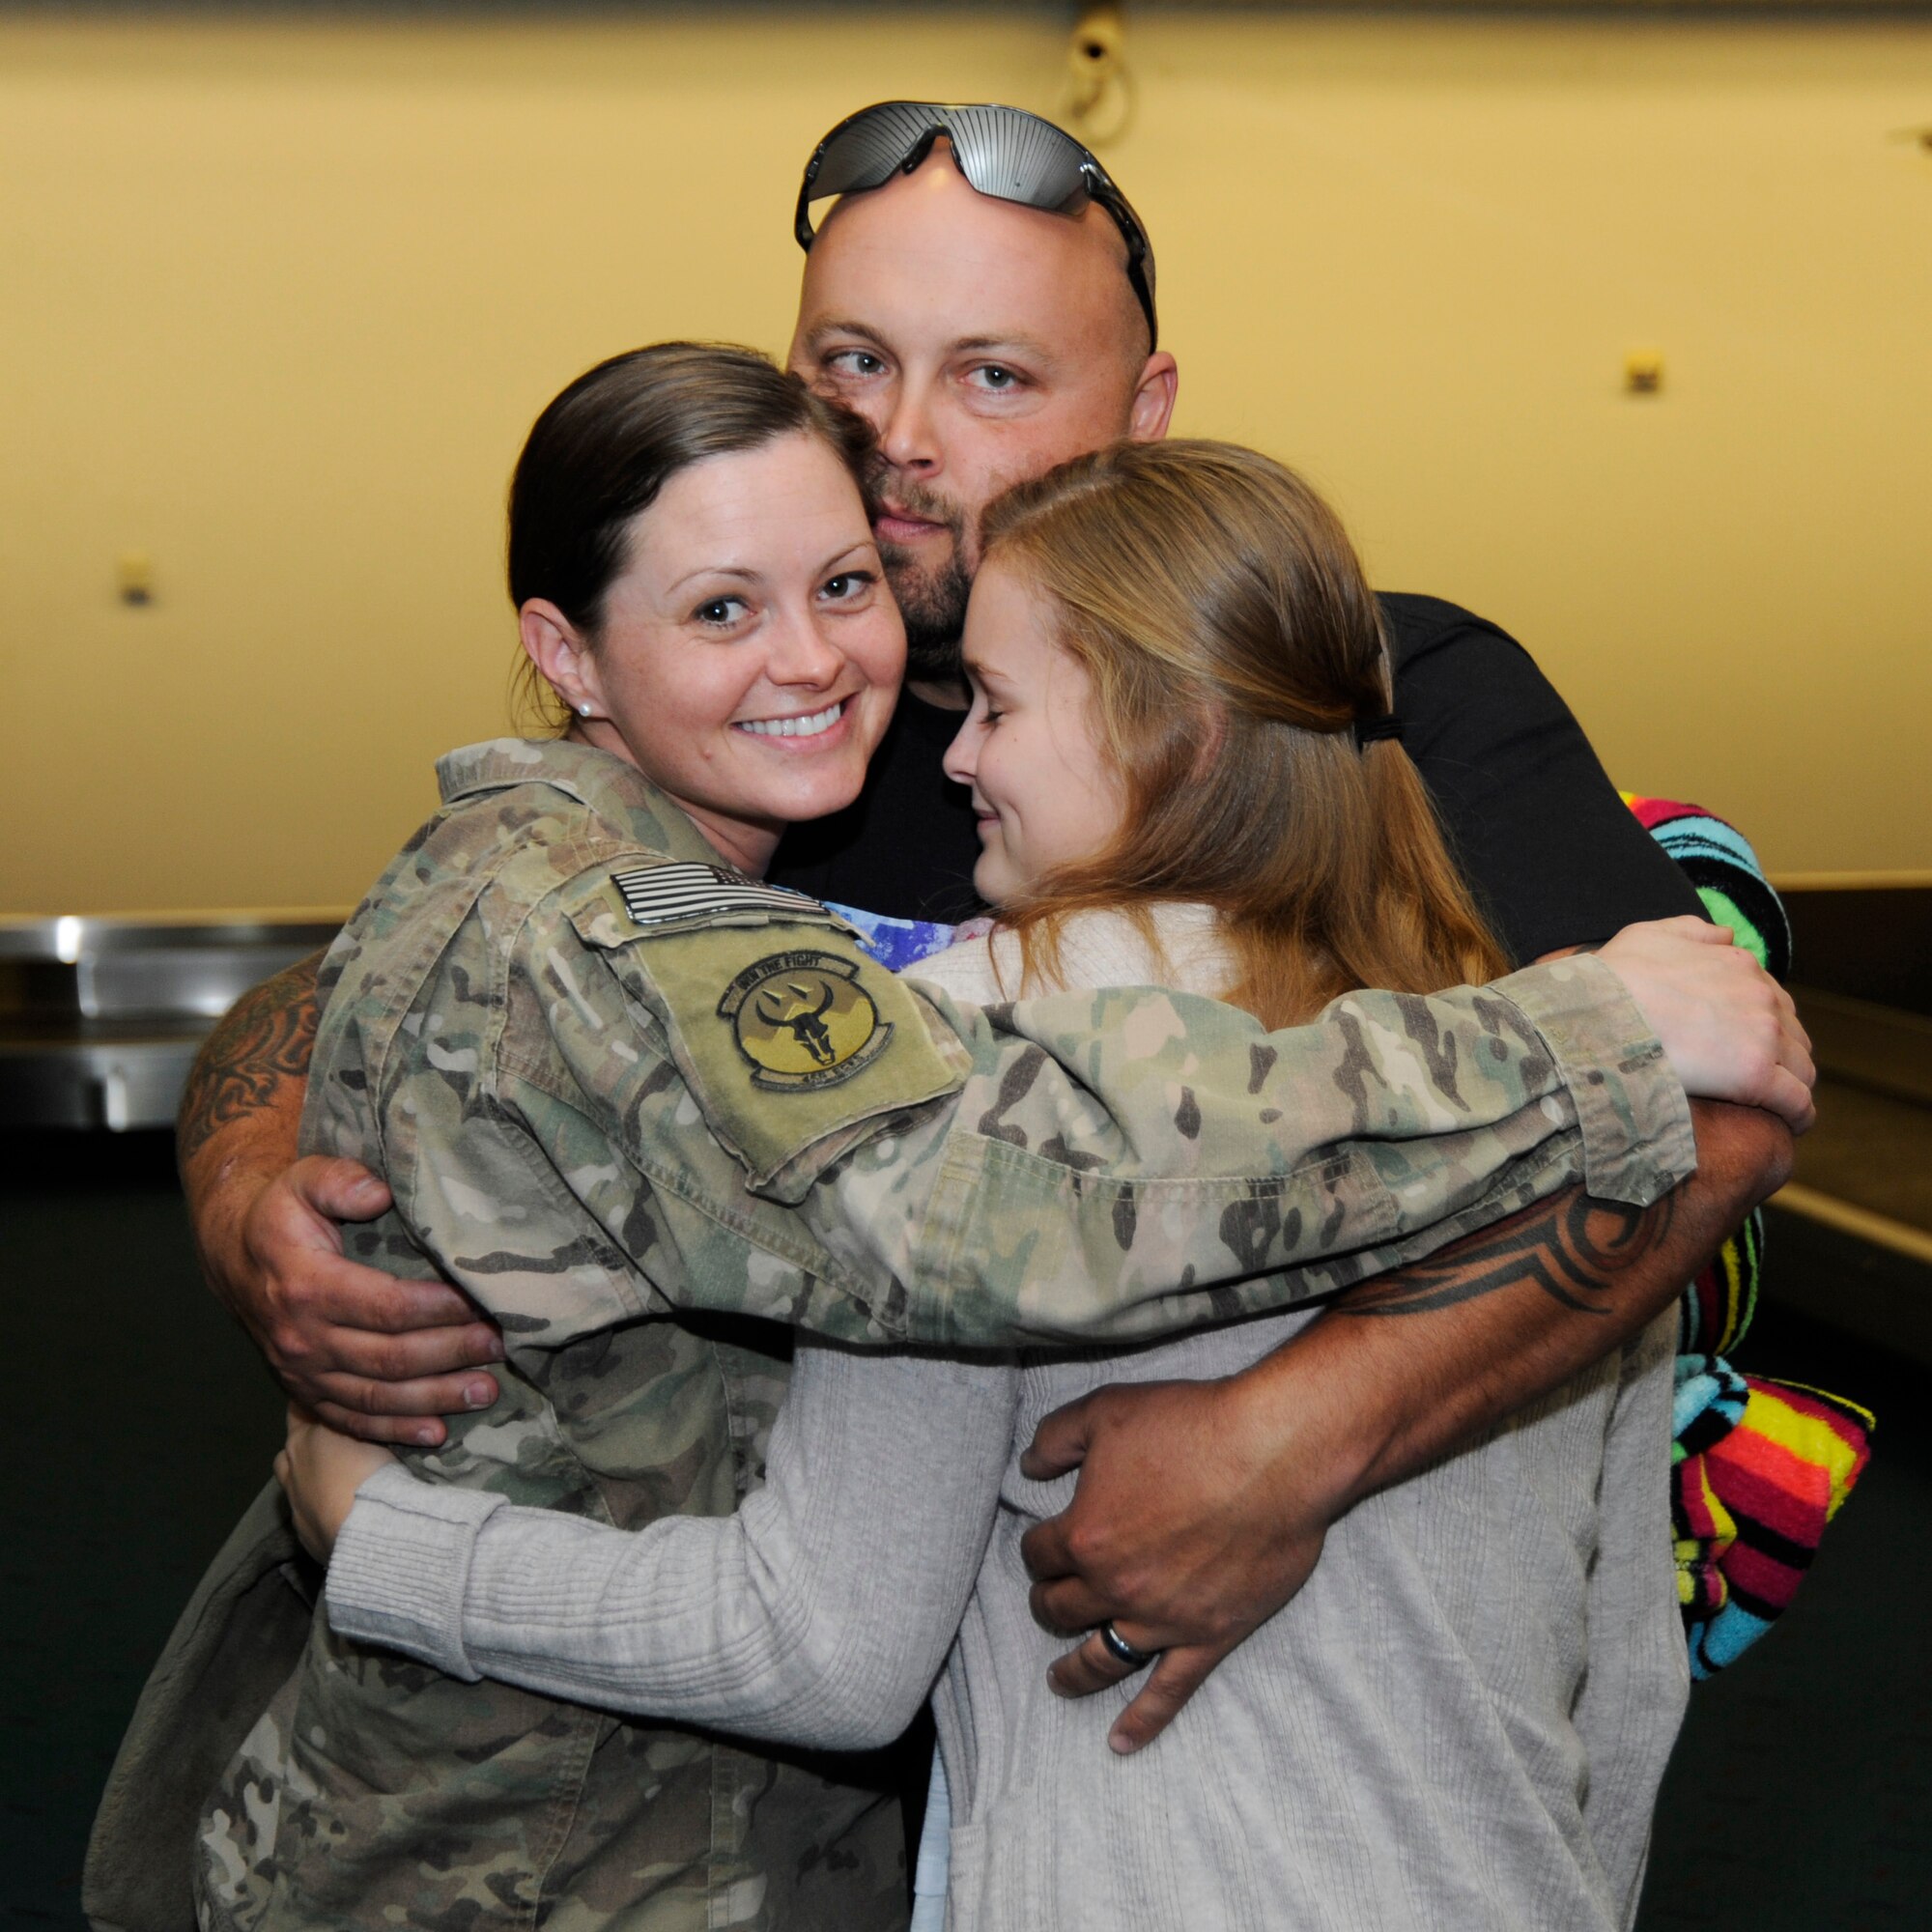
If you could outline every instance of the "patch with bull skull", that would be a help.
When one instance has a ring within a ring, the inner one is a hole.
[[[744,969],[731,980],[718,1006],[718,1016],[732,1021],[738,1052],[753,1066],[753,1085],[773,1090],[817,1089],[845,1081],[872,1062],[886,1046],[894,1028],[881,1020],[871,998],[857,982],[858,963],[815,949],[770,953]]]

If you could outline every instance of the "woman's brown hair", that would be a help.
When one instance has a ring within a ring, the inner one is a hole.
[[[1098,728],[1123,781],[1127,807],[1116,840],[1091,860],[1058,868],[1001,915],[1021,943],[1023,979],[1059,973],[1059,927],[1073,911],[1125,908],[1153,941],[1152,905],[1170,899],[1215,906],[1236,964],[1226,997],[1271,1026],[1298,1023],[1338,994],[1364,986],[1421,993],[1495,979],[1507,963],[1452,862],[1418,773],[1397,740],[1356,737],[1390,712],[1391,667],[1380,611],[1338,518],[1305,482],[1272,459],[1232,444],[1182,440],[1114,445],[1014,487],[986,511],[981,566],[1009,569],[1055,607],[1059,640],[1091,676]]]

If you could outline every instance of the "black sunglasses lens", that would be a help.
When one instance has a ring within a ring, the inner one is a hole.
[[[1007,107],[991,105],[958,108],[949,112],[948,127],[958,164],[967,181],[978,192],[1037,209],[1057,210],[1084,192],[1086,185],[1081,149],[1065,133],[1046,123]]]
[[[828,137],[806,193],[809,203],[878,187],[941,130],[949,136],[961,173],[978,192],[1041,209],[1061,209],[1086,190],[1081,149],[1062,130],[1017,110],[999,105],[947,107],[934,103],[892,102],[862,111]]]
[[[936,124],[936,110],[925,103],[894,102],[862,111],[828,137],[809,189],[811,201],[882,185]]]

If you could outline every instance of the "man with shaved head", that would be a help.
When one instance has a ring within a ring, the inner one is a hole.
[[[1124,274],[1125,241],[1096,202],[1073,217],[982,195],[969,185],[942,138],[912,172],[838,204],[810,247],[788,360],[795,372],[874,421],[887,469],[876,526],[907,629],[912,677],[956,687],[959,639],[975,561],[978,513],[1008,485],[1122,436],[1151,440],[1166,434],[1178,388],[1175,357],[1152,347],[1152,329]]]
[[[1115,440],[1164,437],[1176,403],[1178,363],[1158,343],[1151,251],[1137,218],[1099,165],[1062,133],[1012,110],[892,103],[840,124],[814,157],[796,223],[808,254],[789,363],[810,385],[868,417],[879,435],[877,531],[911,642],[909,690],[858,805],[787,837],[772,877],[821,896],[896,916],[947,920],[969,912],[978,841],[970,810],[938,763],[965,704],[957,645],[984,506],[1008,485]],[[1449,1454],[1641,1331],[1683,1287],[1685,1229],[1713,1249],[1789,1154],[1781,1126],[1733,1108],[1671,1207],[1678,1239],[1644,1220],[1611,1252],[1578,1240],[1578,1197],[1561,1198],[1460,1245],[1416,1275],[1365,1285],[1254,1371],[1226,1382],[1105,1389],[1041,1426],[1034,1473],[1082,1469],[1076,1501],[1029,1539],[1038,1613],[1071,1633],[1113,1622],[1129,1646],[1165,1652],[1116,1728],[1122,1748],[1151,1737],[1225,1653],[1292,1596],[1312,1572],[1328,1526],[1358,1500]],[[181,1119],[182,1166],[209,1275],[296,1398],[340,1427],[378,1440],[436,1444],[442,1412],[492,1403],[498,1340],[454,1289],[390,1280],[343,1260],[334,1223],[380,1212],[387,1192],[349,1162],[293,1158],[314,1009],[312,966],[258,988],[218,1030],[200,1061]],[[1627,923],[1701,909],[1694,892],[1623,809],[1572,717],[1524,653],[1492,625],[1431,598],[1383,599],[1396,662],[1396,712],[1465,871],[1518,961],[1602,941]],[[1092,1691],[1134,1668],[1093,1637],[1063,1667],[1065,1689]],[[814,230],[811,188],[842,197]],[[1641,1845],[1623,1848],[1627,1890],[1641,1863]],[[1002,174],[1003,142],[1034,167]]]

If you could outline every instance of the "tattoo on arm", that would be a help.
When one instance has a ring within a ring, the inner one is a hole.
[[[223,1126],[271,1102],[284,1081],[305,1079],[319,1018],[316,985],[321,952],[294,964],[242,997],[217,1025],[198,1056],[186,1085],[177,1127],[178,1159],[185,1163]]]
[[[1608,1315],[1620,1276],[1665,1239],[1675,1215],[1675,1195],[1667,1194],[1647,1209],[1603,1201],[1574,1189],[1459,1242],[1441,1254],[1358,1287],[1334,1304],[1334,1313],[1360,1316],[1403,1316],[1429,1313],[1530,1281],[1565,1308],[1587,1315]]]

